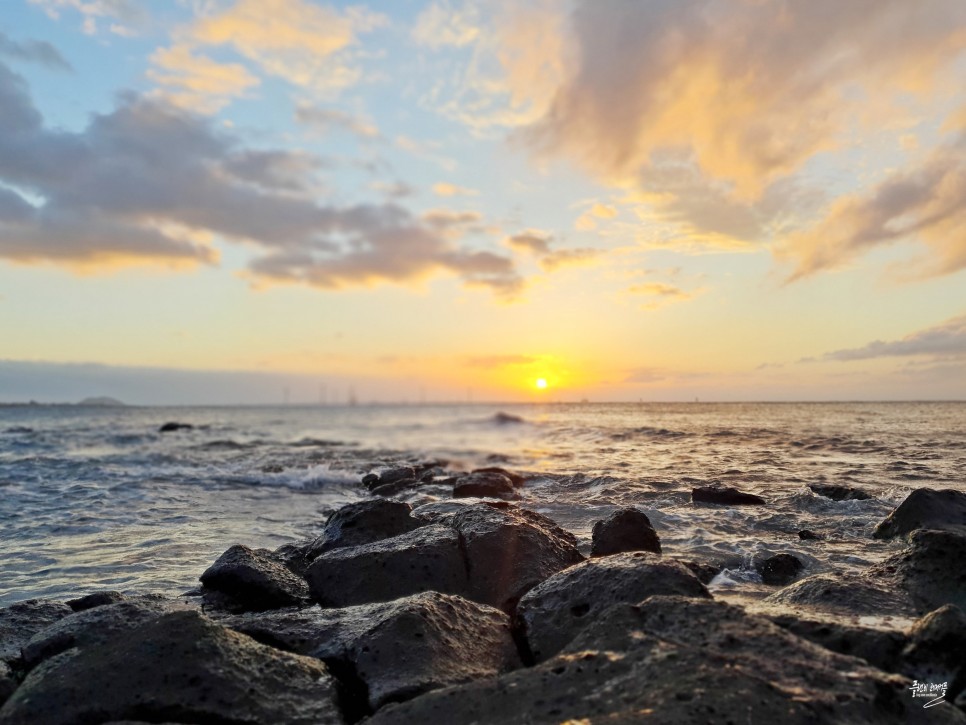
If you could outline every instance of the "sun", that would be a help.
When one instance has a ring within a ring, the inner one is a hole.
[[[538,378],[535,382],[535,387],[541,390],[548,388],[547,380],[544,378]]]

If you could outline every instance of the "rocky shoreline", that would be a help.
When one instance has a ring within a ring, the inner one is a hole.
[[[719,566],[662,554],[660,534],[642,511],[620,508],[594,526],[589,558],[579,551],[576,538],[549,518],[516,504],[527,477],[496,467],[455,475],[443,462],[433,461],[369,474],[362,480],[372,497],[333,512],[317,537],[268,551],[234,544],[200,575],[200,588],[178,596],[95,593],[67,602],[31,599],[0,611],[0,724],[177,723],[430,723],[449,724],[646,722],[929,723],[966,723],[966,493],[918,488],[875,529],[875,538],[902,538],[905,548],[861,573],[806,573],[797,557],[784,553],[757,563],[758,572],[775,593],[746,607],[715,599],[708,587]],[[767,506],[767,500],[736,488],[695,487],[694,506]],[[414,508],[398,497],[429,488],[450,497]],[[828,485],[817,494],[848,501],[856,492]],[[821,545],[819,538],[803,529],[800,539]]]

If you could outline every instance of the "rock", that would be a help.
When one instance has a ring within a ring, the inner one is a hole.
[[[878,629],[845,623],[837,620],[801,616],[784,612],[765,615],[770,621],[796,635],[837,653],[861,658],[877,668],[890,672],[898,672],[900,656],[908,638],[901,632],[892,630]]]
[[[867,500],[873,498],[872,496],[863,490],[852,487],[827,484],[809,484],[808,488],[817,495],[837,501],[852,500]]]
[[[421,482],[414,478],[402,479],[388,483],[384,483],[374,487],[370,490],[373,496],[390,497],[412,488],[419,486]]]
[[[125,596],[121,593],[116,591],[103,591],[90,594],[68,601],[67,604],[74,612],[82,611],[96,607],[120,602],[125,600]]]
[[[501,467],[491,466],[475,469],[470,473],[474,474],[485,473],[494,473],[502,475],[509,479],[515,487],[522,487],[525,483],[527,479],[523,476]]]
[[[629,552],[591,559],[558,572],[532,589],[521,599],[517,609],[517,616],[534,660],[540,662],[556,654],[607,609],[617,603],[637,603],[653,595],[676,595],[710,598],[707,589],[688,568],[679,562],[663,561],[652,554],[641,552]]]
[[[798,532],[799,540],[823,540],[824,537],[811,531],[806,529]]]
[[[606,519],[595,523],[592,534],[591,556],[603,556],[630,551],[647,551],[657,553],[661,552],[659,537],[645,514],[634,508],[623,508],[615,511]]]
[[[447,525],[426,525],[407,533],[358,546],[337,548],[321,554],[305,572],[312,595],[322,606],[337,607],[387,601],[425,591],[462,594],[467,590],[467,572],[457,532]]]
[[[499,425],[512,425],[525,423],[525,419],[519,416],[502,412],[498,412],[490,419],[495,423]]]
[[[184,430],[190,430],[195,427],[191,424],[176,422],[167,422],[158,429],[160,433],[174,432]]]
[[[186,607],[176,601],[126,601],[75,612],[34,635],[23,647],[23,662],[26,669],[32,669],[42,662],[71,648],[96,648],[120,633],[135,629],[145,623],[156,619],[169,612]]]
[[[4,703],[16,689],[19,684],[10,667],[6,662],[0,661],[0,706]]]
[[[755,567],[765,584],[783,586],[792,583],[804,567],[803,563],[795,556],[785,553],[780,553],[757,563]]]
[[[351,673],[351,677],[360,680],[366,699],[364,711],[375,710],[387,702],[404,700],[434,689],[497,675],[519,667],[520,663],[507,616],[498,610],[454,596],[432,592],[426,592],[388,602],[333,609],[286,610],[262,615],[242,615],[223,621],[225,625],[265,643],[324,660],[334,673]]]
[[[910,597],[893,586],[887,586],[879,581],[853,574],[840,574],[822,573],[806,577],[776,592],[765,599],[765,603],[801,608],[845,616],[885,616],[912,617],[918,613]]]
[[[519,498],[511,479],[501,473],[493,472],[475,472],[458,477],[454,483],[453,494],[454,498],[479,497],[499,498],[506,500],[514,500]]]
[[[72,613],[70,607],[64,603],[47,600],[35,599],[14,604],[9,607],[0,610],[0,661],[10,663],[18,662],[21,657],[21,649],[35,634]]]
[[[426,523],[412,516],[412,507],[407,503],[387,500],[379,498],[361,501],[343,506],[330,515],[325,524],[322,534],[306,548],[305,557],[309,563],[321,554],[336,548],[363,545],[412,531]]]
[[[71,650],[52,658],[33,670],[0,711],[0,721],[7,725],[67,725],[122,720],[228,723],[285,723],[296,725],[343,722],[336,704],[335,684],[322,662],[269,648],[218,625],[196,611],[172,612],[112,638],[99,647]]]
[[[966,614],[957,606],[945,605],[929,613],[915,623],[910,631],[908,644],[902,653],[902,673],[917,680],[931,683],[948,682],[946,699],[952,701],[966,689]]]
[[[907,548],[870,568],[870,574],[894,583],[909,593],[921,613],[950,603],[966,610],[966,535],[951,531],[920,529],[912,532],[909,537],[910,543]]]
[[[706,503],[730,505],[766,505],[765,499],[756,495],[740,491],[733,487],[715,486],[696,487],[692,489],[692,502],[697,503]]]
[[[465,556],[468,581],[467,597],[496,607],[510,614],[521,597],[534,586],[558,571],[583,560],[576,546],[576,538],[542,515],[502,502],[492,504],[482,503],[464,508],[452,518],[451,524],[459,533],[459,541]]]
[[[703,585],[708,585],[723,568],[721,565],[715,565],[687,560],[675,560],[683,565],[696,576]]]
[[[258,611],[307,603],[309,596],[308,586],[303,579],[292,572],[268,552],[256,551],[242,545],[234,545],[221,555],[200,577],[204,589],[225,595],[225,599],[220,601],[221,605],[233,611]]]
[[[441,723],[448,725],[502,725],[573,722],[616,723],[713,723],[777,722],[787,725],[837,723],[889,725],[911,723],[964,723],[966,718],[946,703],[926,711],[908,696],[909,680],[869,667],[860,660],[832,653],[785,631],[765,619],[747,614],[741,608],[710,600],[654,596],[637,605],[616,604],[582,632],[560,655],[534,667],[466,685],[431,692],[404,703],[388,705],[376,713],[366,724]]]
[[[363,477],[362,481],[371,491],[380,485],[390,484],[406,480],[415,480],[417,477],[416,470],[410,466],[405,466],[392,469],[388,469],[379,474],[369,474]]]
[[[937,490],[925,488],[921,488],[914,491],[876,527],[873,533],[874,538],[885,539],[907,534],[917,529],[933,529],[954,531],[966,535],[966,493],[950,489]]]

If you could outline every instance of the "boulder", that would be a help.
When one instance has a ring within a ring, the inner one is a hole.
[[[800,540],[823,540],[824,537],[810,530],[805,529],[798,532],[798,536]]]
[[[950,489],[937,490],[926,488],[921,488],[914,491],[876,527],[873,533],[873,538],[886,539],[908,534],[917,529],[929,529],[953,531],[966,535],[966,493]]]
[[[817,495],[837,501],[854,500],[867,500],[873,498],[870,494],[860,489],[846,486],[827,484],[809,484],[808,488]]]
[[[4,703],[16,689],[19,684],[10,667],[6,662],[0,661],[0,706]]]
[[[462,594],[467,590],[467,571],[460,545],[460,537],[453,528],[443,525],[427,525],[404,534],[363,545],[337,548],[321,554],[307,569],[306,576],[312,595],[322,606],[339,607],[391,600],[425,591]]]
[[[83,611],[89,609],[100,606],[117,603],[125,600],[125,595],[116,591],[103,591],[93,593],[71,600],[67,602],[68,606],[75,612]]]
[[[836,573],[822,573],[805,577],[771,595],[763,601],[767,604],[809,610],[848,617],[881,616],[914,617],[917,613],[917,607],[905,592],[871,578],[854,574]]]
[[[454,498],[479,497],[497,498],[507,500],[514,500],[520,498],[511,479],[499,472],[476,472],[459,476],[455,481],[453,487],[453,494]]]
[[[370,473],[363,477],[362,482],[370,491],[380,486],[395,483],[402,481],[410,481],[414,482],[417,478],[417,470],[410,466],[397,467],[399,468],[388,469],[378,474]]]
[[[191,424],[176,422],[168,422],[159,427],[159,432],[162,433],[174,432],[184,430],[191,430],[194,426]]]
[[[410,479],[402,479],[388,483],[384,483],[376,486],[371,489],[372,496],[387,497],[394,496],[401,492],[420,486],[422,481],[412,478]]]
[[[267,644],[321,659],[336,673],[351,673],[351,678],[358,680],[366,701],[360,710],[364,713],[373,711],[387,702],[404,700],[434,689],[497,675],[519,667],[520,663],[507,616],[498,610],[454,596],[432,592],[425,592],[389,602],[355,606],[338,609],[311,609],[279,611],[260,615],[242,615],[223,620],[223,624]]]
[[[7,725],[70,725],[118,720],[142,720],[148,722],[279,723],[299,725],[343,723],[337,706],[335,685],[324,664],[314,659],[285,653],[221,627],[194,610],[170,613],[110,638],[99,647],[70,650],[53,657],[34,669],[0,711],[0,721]]]
[[[495,466],[490,466],[474,469],[471,474],[494,473],[502,475],[509,479],[515,487],[522,487],[526,481],[526,477],[520,474],[512,472],[504,468]]]
[[[344,506],[332,513],[326,521],[322,534],[306,548],[305,557],[310,563],[321,554],[336,548],[363,545],[412,531],[426,523],[412,516],[412,507],[407,503],[379,498],[361,501]]]
[[[917,680],[931,683],[944,682],[949,683],[945,699],[952,701],[966,689],[966,615],[958,606],[944,605],[921,618],[911,628],[907,645],[902,653],[902,673]]]
[[[388,705],[373,716],[366,725],[386,725],[418,722],[469,725],[581,722],[727,723],[778,722],[788,725],[838,723],[886,725],[912,723],[966,723],[965,715],[945,703],[926,711],[908,695],[909,680],[871,668],[858,659],[829,652],[735,606],[704,599],[654,596],[637,605],[617,604],[586,628],[560,655],[534,667],[466,685],[434,691],[404,703]]]
[[[458,532],[460,544],[465,556],[468,581],[467,597],[476,601],[491,605],[511,614],[520,598],[534,586],[561,570],[584,559],[576,547],[576,538],[546,517],[525,509],[499,502],[494,504],[482,503],[464,508],[452,517],[451,524]]]
[[[679,562],[663,561],[652,554],[641,552],[629,552],[588,560],[560,571],[532,589],[521,599],[517,609],[517,618],[526,638],[530,653],[536,662],[543,661],[556,654],[605,611],[616,603],[637,603],[653,595],[675,595],[709,598],[708,590],[689,569]]]
[[[234,545],[221,555],[200,577],[204,591],[214,592],[223,596],[216,599],[218,606],[234,611],[259,611],[307,603],[310,594],[305,580],[295,574],[269,552],[251,549],[242,545]]]
[[[187,607],[175,601],[126,601],[75,612],[35,634],[23,647],[23,664],[28,669],[32,669],[42,662],[71,648],[95,648],[121,633],[132,630],[169,612]]]
[[[661,553],[660,541],[646,514],[634,508],[622,508],[615,511],[606,519],[595,523],[592,533],[591,556],[603,556],[631,551],[644,551]]]
[[[21,655],[21,649],[35,634],[72,613],[71,607],[63,603],[47,600],[36,599],[17,603],[0,610],[0,661],[10,663],[19,662]]]
[[[909,594],[922,613],[951,603],[966,610],[966,535],[951,531],[920,529],[910,533],[908,548],[869,568],[871,574],[898,585]]]
[[[847,623],[835,618],[809,617],[790,613],[781,612],[766,614],[768,619],[789,632],[839,654],[859,657],[875,667],[890,672],[898,672],[902,652],[908,641],[904,633],[894,630],[880,629]]]
[[[783,586],[793,582],[804,567],[803,563],[795,556],[785,553],[780,553],[759,562],[754,566],[765,584]]]
[[[697,487],[692,489],[692,503],[705,503],[729,505],[763,505],[767,502],[760,496],[740,491],[736,488],[717,485]]]

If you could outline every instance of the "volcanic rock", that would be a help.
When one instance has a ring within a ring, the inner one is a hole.
[[[851,500],[865,500],[870,499],[873,497],[863,490],[852,487],[827,484],[809,484],[808,488],[816,494],[823,497],[838,501]]]
[[[755,567],[765,584],[783,586],[792,582],[804,567],[803,563],[795,556],[785,553],[780,553],[757,563]]]
[[[915,490],[874,529],[873,537],[883,539],[907,534],[917,529],[932,529],[953,531],[966,535],[966,493],[950,489],[937,490],[925,488]]]
[[[623,508],[615,511],[606,519],[595,523],[592,533],[591,556],[602,556],[631,551],[644,551],[661,553],[660,541],[646,514],[634,508]]]
[[[705,486],[692,488],[692,502],[697,503],[706,503],[730,505],[763,505],[767,503],[762,497],[741,491],[733,487],[717,486]]]
[[[475,472],[459,476],[454,483],[453,494],[454,498],[479,497],[499,498],[506,500],[514,500],[519,498],[511,479],[499,472]]]
[[[292,572],[269,552],[253,550],[243,545],[234,545],[221,555],[200,577],[204,591],[217,593],[224,596],[217,598],[218,606],[234,611],[259,611],[307,603],[309,594],[308,588],[304,580]]]

